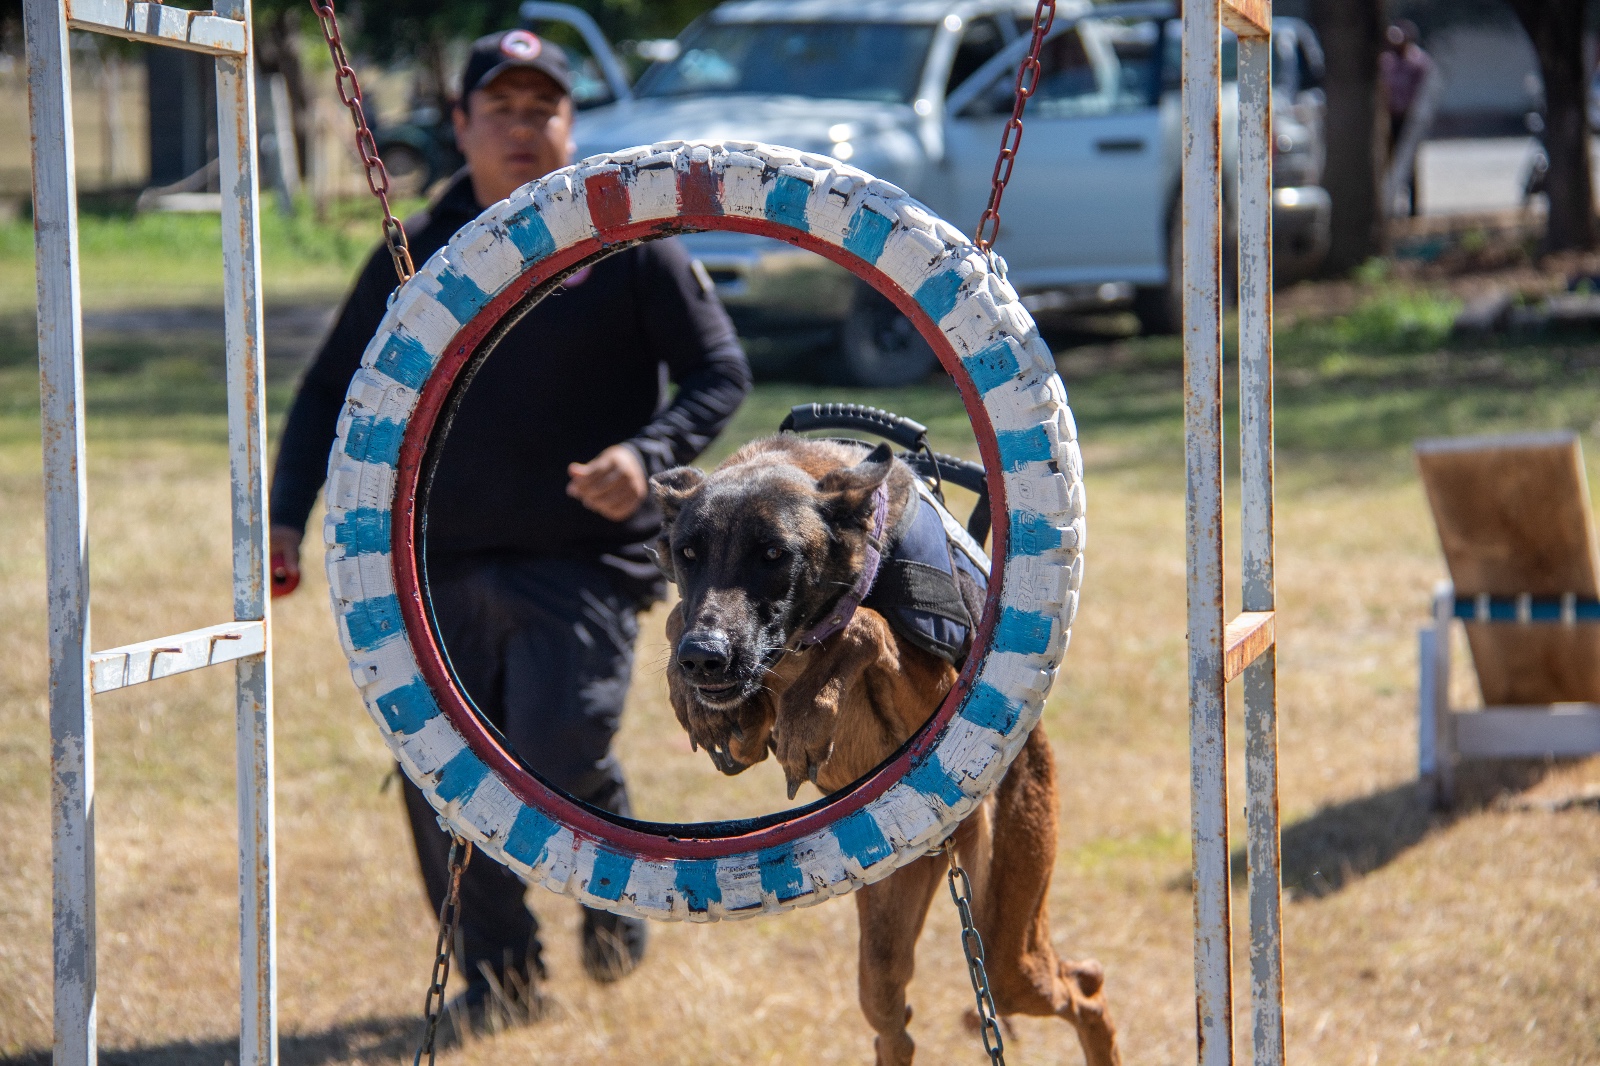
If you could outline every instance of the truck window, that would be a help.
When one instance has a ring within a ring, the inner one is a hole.
[[[1100,42],[1113,47],[1102,47],[1093,55],[1077,28],[1055,35],[1046,42],[1040,54],[1041,69],[1038,87],[1029,105],[1030,110],[1041,117],[1060,118],[1107,114],[1149,106],[1149,88],[1147,80],[1148,47],[1145,55],[1139,55],[1135,41],[1128,41],[1134,61],[1125,71],[1114,40]],[[1104,32],[1113,27],[1093,27],[1093,32]]]
[[[932,26],[906,23],[744,22],[712,22],[706,23],[681,42],[680,53],[673,61],[652,66],[640,80],[635,95],[647,97],[742,94],[785,95],[908,104],[915,93],[934,31]]]
[[[985,63],[998,54],[1006,43],[999,25],[992,16],[970,20],[965,27],[955,53],[946,87],[947,94],[963,83]]]

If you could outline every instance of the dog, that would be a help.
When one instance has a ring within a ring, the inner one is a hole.
[[[684,466],[655,475],[651,484],[664,520],[653,552],[681,595],[666,624],[672,648],[667,674],[671,704],[693,747],[704,747],[720,772],[734,775],[772,755],[783,769],[791,799],[807,780],[828,795],[868,774],[926,723],[957,680],[956,666],[897,632],[882,612],[854,605],[885,530],[898,530],[908,507],[921,506],[912,470],[886,447],[782,435],[748,443],[709,474]],[[994,1001],[1000,1015],[1056,1015],[1073,1024],[1089,1066],[1114,1066],[1121,1061],[1098,962],[1059,960],[1052,945],[1046,903],[1056,845],[1058,803],[1053,758],[1042,727],[1036,727],[997,788],[954,832],[954,846],[973,883],[974,909]],[[913,973],[915,946],[947,861],[935,852],[856,892],[859,928],[858,989],[861,1008],[873,1030],[879,1066],[904,1066],[914,1059],[906,990]]]

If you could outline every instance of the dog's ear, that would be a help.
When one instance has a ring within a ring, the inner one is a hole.
[[[893,453],[887,444],[879,444],[872,452],[856,465],[827,472],[817,483],[817,488],[833,515],[842,520],[856,519],[864,521],[869,512],[872,495],[886,480],[892,468]]]
[[[704,473],[694,467],[680,466],[655,475],[650,480],[651,488],[662,513],[664,530],[674,522],[685,504],[699,489],[705,481]]]

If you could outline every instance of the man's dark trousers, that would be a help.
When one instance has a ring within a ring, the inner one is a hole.
[[[429,590],[442,645],[459,680],[488,719],[500,729],[513,751],[549,784],[601,809],[624,815],[631,813],[620,765],[610,750],[630,683],[639,601],[623,590],[610,569],[598,563],[560,559],[498,558],[429,562]],[[523,902],[525,885],[515,874],[490,858],[477,856],[463,877],[460,958],[468,980],[481,980],[479,964],[487,964],[497,976],[509,968],[543,974],[536,941],[537,921]],[[436,914],[447,890],[450,837],[440,829],[435,812],[411,782],[402,777],[404,796],[425,885]]]

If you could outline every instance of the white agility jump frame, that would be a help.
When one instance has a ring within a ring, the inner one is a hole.
[[[24,0],[32,136],[47,559],[52,783],[54,1031],[54,1066],[91,1066],[97,1059],[93,694],[229,661],[235,662],[238,778],[241,1024],[239,1066],[270,1066],[277,1059],[272,708],[267,586],[267,520],[264,473],[265,435],[255,107],[249,0],[216,0],[214,11],[199,12],[128,0]],[[199,630],[91,654],[82,342],[75,171],[68,29],[85,30],[212,55],[216,62],[232,517],[234,620]]]
[[[1230,849],[1225,692],[1228,681],[1244,677],[1250,949],[1254,1062],[1274,1066],[1284,1061],[1276,690],[1272,324],[1272,52],[1270,0],[1185,0],[1182,43],[1183,261],[1191,799],[1198,1055],[1201,1066],[1231,1066],[1234,1058]],[[1223,474],[1221,69],[1219,35],[1224,24],[1238,35],[1238,223],[1241,473],[1242,613],[1228,623],[1224,609]]]

